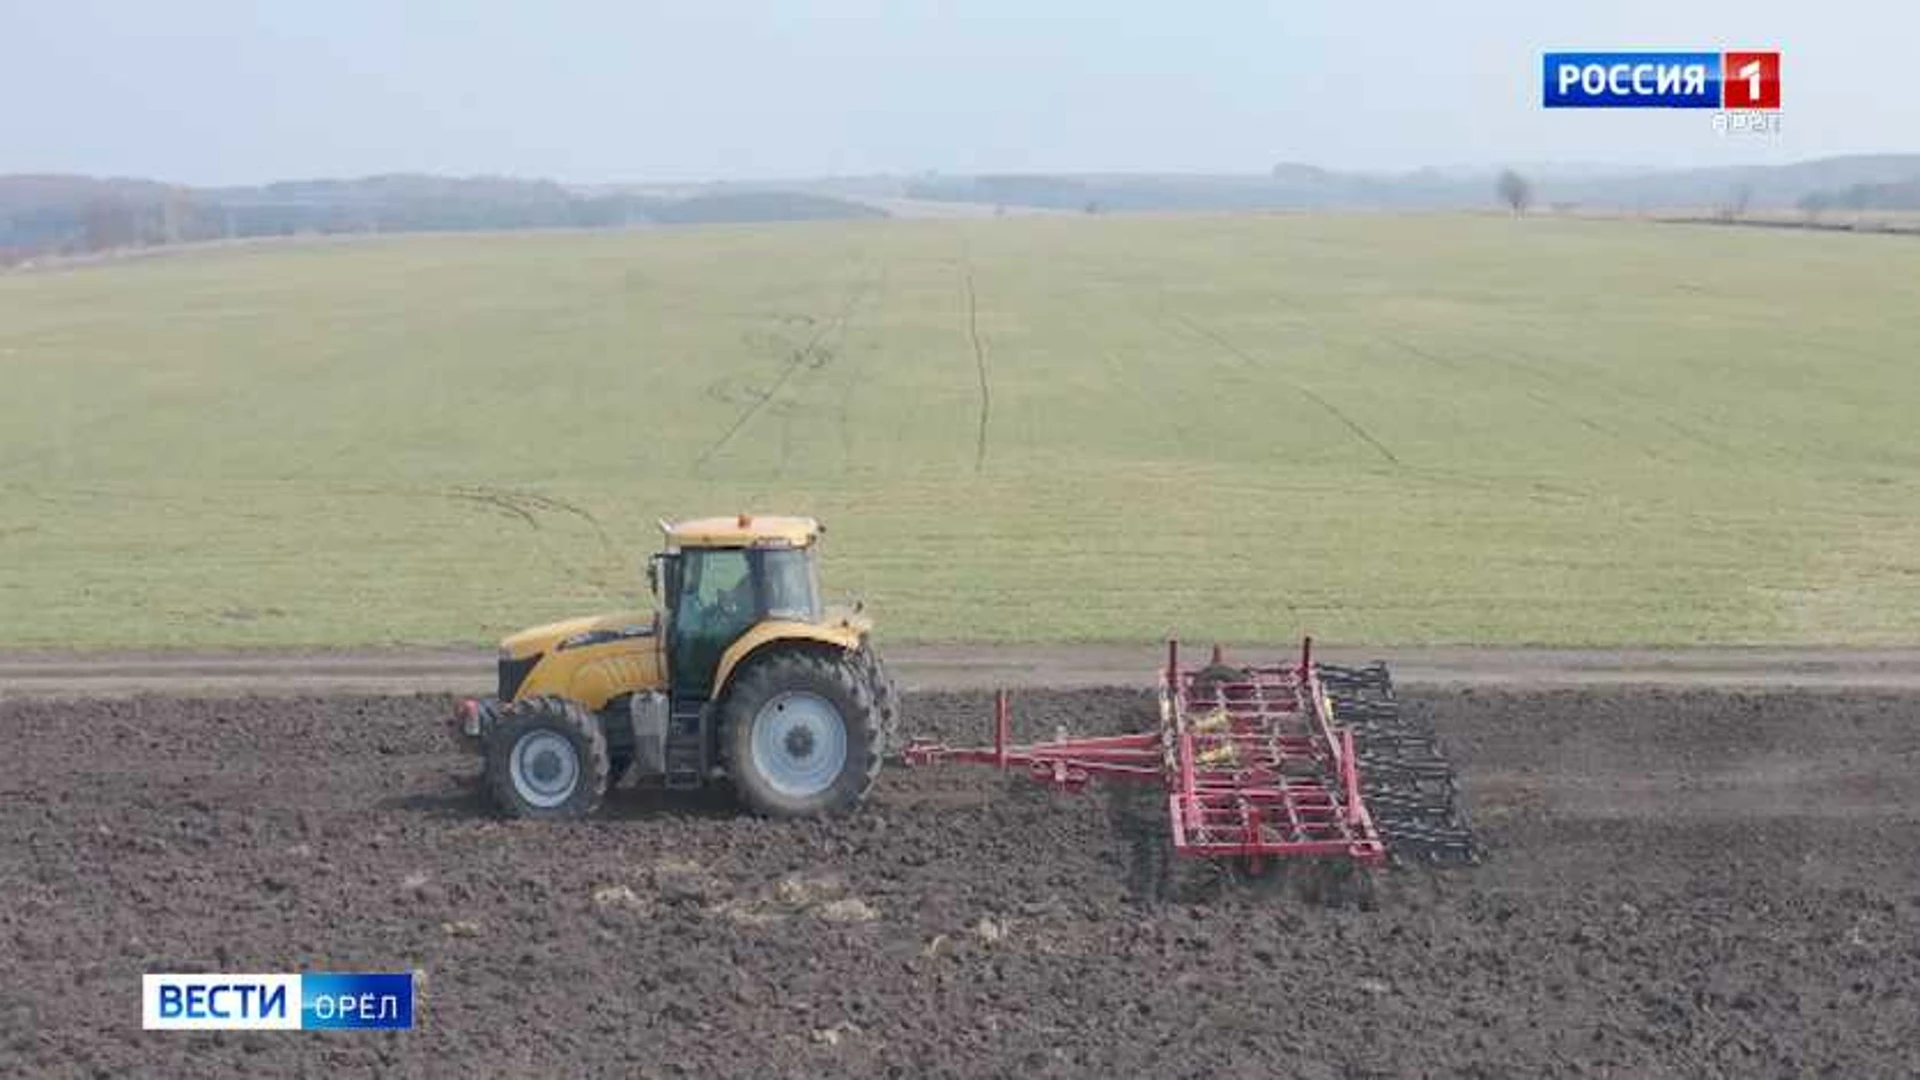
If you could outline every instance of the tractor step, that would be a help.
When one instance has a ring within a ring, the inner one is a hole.
[[[663,784],[668,789],[689,790],[704,787],[710,768],[709,741],[704,718],[707,705],[705,701],[681,699],[672,703],[665,746]]]

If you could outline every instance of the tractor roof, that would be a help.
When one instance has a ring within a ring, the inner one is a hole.
[[[673,523],[661,522],[668,546],[682,548],[719,548],[764,546],[807,547],[824,532],[824,527],[815,519],[808,517],[741,514],[737,516],[693,519]]]

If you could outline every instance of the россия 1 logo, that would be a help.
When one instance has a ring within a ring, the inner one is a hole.
[[[1568,52],[1544,54],[1542,96],[1544,108],[1617,108],[1706,109],[1734,111],[1775,111],[1781,108],[1781,54],[1776,51],[1727,51],[1719,52]]]

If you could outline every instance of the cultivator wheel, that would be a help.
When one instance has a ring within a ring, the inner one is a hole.
[[[1455,772],[1441,749],[1431,725],[1425,719],[1401,710],[1388,669],[1379,661],[1361,668],[1321,664],[1317,669],[1338,722],[1353,732],[1365,801],[1395,861],[1461,866],[1478,862],[1480,854],[1461,804]]]

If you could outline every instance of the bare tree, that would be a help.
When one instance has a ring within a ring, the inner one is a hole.
[[[1530,182],[1514,170],[1508,168],[1500,173],[1496,182],[1496,188],[1499,199],[1516,215],[1525,213],[1533,201],[1533,190]]]
[[[1718,216],[1722,221],[1734,221],[1744,217],[1751,203],[1753,191],[1750,184],[1742,184],[1735,187],[1730,193],[1729,200],[1721,206]]]

